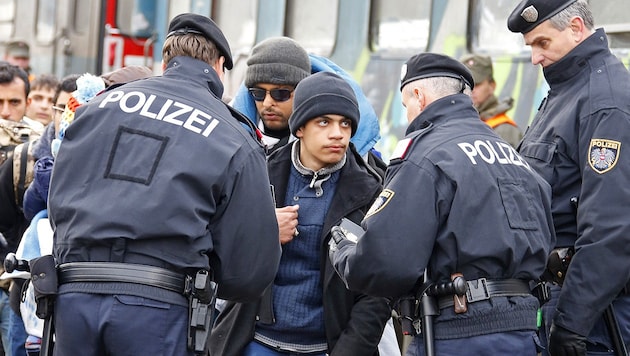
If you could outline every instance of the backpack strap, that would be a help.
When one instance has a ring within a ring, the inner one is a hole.
[[[13,181],[15,200],[17,206],[21,211],[22,209],[24,194],[27,188],[33,180],[34,176],[34,170],[35,160],[33,156],[33,151],[37,141],[26,142],[15,147],[13,155]]]

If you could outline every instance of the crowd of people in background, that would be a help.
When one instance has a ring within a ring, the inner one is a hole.
[[[108,73],[76,73],[60,78],[51,73],[32,73],[28,42],[7,42],[0,66],[0,259],[12,254],[27,262],[54,255],[55,313],[45,315],[55,323],[55,355],[150,354],[161,352],[174,355],[408,355],[496,354],[570,356],[623,353],[630,338],[629,228],[625,218],[630,161],[623,150],[630,141],[630,73],[609,51],[605,30],[597,28],[586,0],[521,0],[506,21],[509,31],[520,33],[531,50],[532,65],[540,65],[551,89],[527,131],[509,117],[514,98],[497,98],[492,56],[473,52],[457,59],[436,52],[413,55],[403,66],[400,89],[409,127],[387,163],[374,147],[380,138],[378,117],[357,81],[329,58],[309,53],[289,36],[264,39],[251,49],[243,83],[233,97],[224,95],[223,76],[234,65],[228,41],[213,20],[198,14],[180,14],[171,21],[162,50],[163,62],[160,74],[144,66],[130,66]],[[38,312],[38,289],[27,271],[0,270],[0,356],[40,355],[49,340]],[[432,283],[447,284],[463,277],[468,295],[451,291],[434,297],[434,310],[422,302]],[[424,338],[420,318],[435,311],[433,339]],[[362,230],[357,240],[347,229],[334,230],[342,221]],[[405,297],[418,303],[409,316],[400,308]],[[415,330],[405,329],[405,321],[414,322]]]

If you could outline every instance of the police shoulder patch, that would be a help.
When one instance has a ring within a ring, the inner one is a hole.
[[[619,158],[621,142],[605,139],[591,139],[588,151],[588,161],[591,168],[598,174],[602,174],[611,170],[617,163]]]
[[[395,194],[395,192],[389,189],[384,189],[377,198],[372,205],[368,211],[365,217],[366,218],[370,217],[370,216],[375,214],[382,210],[388,203]]]

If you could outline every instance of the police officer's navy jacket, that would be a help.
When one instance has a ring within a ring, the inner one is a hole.
[[[350,289],[363,291],[368,294],[397,298],[410,293],[422,278],[425,267],[429,268],[431,279],[436,282],[448,282],[452,273],[461,272],[468,281],[482,278],[536,280],[543,274],[547,257],[555,240],[551,219],[550,188],[509,145],[481,120],[467,95],[455,94],[440,99],[428,105],[422,113],[411,122],[405,139],[401,140],[391,159],[383,191],[362,222],[366,234],[359,240],[355,251],[343,248],[336,261],[343,260],[345,251],[349,251],[346,261],[335,265],[344,275]],[[467,313],[453,316],[452,308],[442,310],[436,324],[436,338],[463,337],[508,330],[535,330],[538,301],[533,297],[516,297],[510,302],[500,297],[491,304],[471,303]],[[453,324],[447,335],[439,330],[441,321],[443,325]]]
[[[246,300],[259,296],[275,276],[280,256],[277,221],[269,185],[263,148],[244,129],[220,100],[223,88],[216,72],[206,63],[187,57],[177,57],[170,61],[163,76],[134,82],[104,92],[76,110],[76,118],[67,131],[54,166],[49,199],[50,218],[55,229],[54,253],[59,263],[82,261],[108,261],[147,264],[185,273],[211,268],[219,285],[219,297],[226,299]]]
[[[356,223],[360,222],[373,200],[378,196],[381,186],[380,177],[370,172],[369,168],[353,147],[348,149],[346,163],[342,168],[335,195],[325,218],[321,242],[320,272],[322,281],[325,329],[329,352],[333,355],[368,355],[377,354],[376,350],[386,322],[391,316],[391,309],[384,298],[371,297],[347,290],[343,282],[335,272],[328,257],[328,243],[330,239],[330,229],[345,216]],[[213,355],[230,356],[241,355],[243,350],[254,338],[254,329],[257,321],[268,324],[274,322],[274,312],[272,306],[272,298],[273,288],[270,287],[259,301],[251,303],[228,303],[219,316],[211,335],[210,349]],[[274,187],[278,207],[283,205],[290,173],[292,145],[285,145],[272,154],[269,161],[269,175]]]
[[[553,193],[552,205],[558,247],[575,246],[577,251],[571,262],[559,300],[555,320],[557,324],[582,335],[587,335],[604,310],[628,282],[630,267],[630,226],[628,218],[630,213],[630,153],[625,152],[630,144],[630,73],[610,51],[604,30],[599,29],[560,60],[544,69],[544,75],[551,88],[518,150],[529,164],[551,184]],[[573,197],[578,198],[578,204],[570,203]]]

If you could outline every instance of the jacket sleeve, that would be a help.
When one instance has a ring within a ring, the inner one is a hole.
[[[627,203],[630,199],[630,152],[626,145],[630,144],[630,115],[620,109],[601,110],[581,123],[581,135],[579,160],[582,168],[582,182],[577,212],[578,230],[575,255],[572,259],[561,293],[555,320],[557,324],[582,335],[587,335],[605,309],[629,282],[628,273],[630,266],[629,250],[630,242],[630,226],[627,222],[630,209]]]
[[[385,325],[392,315],[392,310],[386,298],[367,296],[363,294],[357,294],[353,305],[349,322],[341,334],[330,354],[331,356],[354,355],[377,355],[378,345],[382,336]]]
[[[360,291],[369,295],[389,297],[399,297],[411,292],[426,267],[434,245],[440,221],[440,210],[448,208],[439,202],[435,180],[430,172],[409,161],[405,161],[389,169],[396,170],[362,222],[366,232],[357,244],[340,244],[340,250],[335,259],[335,267],[343,277],[350,289]]]
[[[248,301],[260,297],[265,289],[274,279],[279,263],[281,250],[279,240],[279,233],[263,150],[254,150],[247,154],[228,180],[232,183],[225,193],[223,212],[211,224],[211,230],[214,250],[209,259],[219,286],[218,293],[220,298],[233,301]]]

